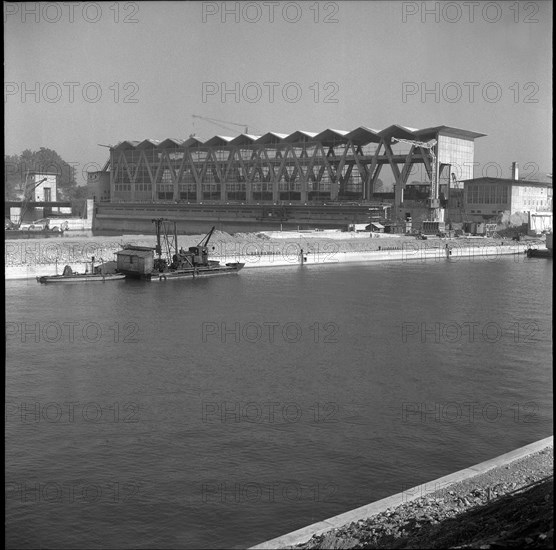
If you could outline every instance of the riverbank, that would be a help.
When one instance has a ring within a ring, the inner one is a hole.
[[[525,256],[527,246],[538,243],[520,243],[505,239],[442,239],[418,240],[414,237],[394,235],[377,238],[368,233],[366,237],[352,233],[339,233],[331,240],[324,231],[322,237],[308,236],[295,232],[287,237],[272,238],[263,233],[239,233],[231,235],[216,230],[209,244],[212,258],[221,262],[242,262],[247,267],[269,267],[354,262],[383,261],[440,261],[446,259],[468,258],[472,261],[509,254]],[[62,270],[65,265],[70,265],[74,271],[83,272],[94,256],[97,263],[114,261],[116,252],[126,245],[154,246],[155,240],[151,235],[124,235],[104,238],[82,237],[74,239],[55,240],[31,239],[23,241],[6,241],[5,252],[5,279],[28,279]],[[179,235],[178,246],[186,249],[199,243],[205,235]]]
[[[294,548],[306,550],[319,549],[378,548],[495,548],[510,547],[553,548],[553,436],[469,468],[410,489],[372,504],[356,509],[258,545],[254,549]]]

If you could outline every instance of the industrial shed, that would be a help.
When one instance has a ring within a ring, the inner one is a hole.
[[[273,203],[286,201],[293,204],[320,204],[328,202],[374,201],[375,187],[384,165],[391,169],[396,185],[396,204],[402,204],[405,186],[415,165],[422,165],[429,182],[434,169],[440,185],[450,186],[454,177],[459,180],[473,178],[474,140],[485,134],[446,126],[417,129],[395,124],[379,131],[362,125],[352,131],[328,129],[319,132],[298,130],[288,134],[268,132],[263,135],[242,134],[235,137],[216,135],[204,142],[194,136],[184,140],[170,138],[163,140],[124,141],[110,148],[110,158],[106,168],[110,175],[110,202],[154,203],[167,202],[242,204]],[[433,158],[427,149],[410,141],[422,143],[436,139]]]

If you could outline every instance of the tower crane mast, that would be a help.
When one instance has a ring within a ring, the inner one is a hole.
[[[437,159],[434,149],[437,143],[437,140],[433,139],[426,142],[398,138],[394,138],[394,142],[401,142],[405,143],[428,150],[431,161],[431,190],[429,199],[430,217],[432,222],[444,222],[443,210],[440,208],[439,193],[439,188],[436,170]]]

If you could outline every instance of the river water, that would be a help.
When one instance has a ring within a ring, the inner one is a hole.
[[[96,285],[40,285],[33,281],[7,281],[6,454],[6,545],[11,548],[243,548],[456,471],[552,434],[551,302],[552,262],[510,256],[468,261],[373,263],[301,266],[241,271],[240,275],[162,283],[125,281]]]

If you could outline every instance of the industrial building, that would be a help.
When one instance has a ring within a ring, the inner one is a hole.
[[[95,202],[110,202],[111,198],[110,185],[110,172],[107,171],[108,163],[105,170],[101,171],[87,172],[87,184],[89,196],[95,200]]]
[[[29,172],[26,184],[30,189],[29,199],[33,202],[51,202],[57,200],[57,174],[48,172]]]
[[[464,199],[466,212],[469,216],[477,218],[488,219],[495,215],[507,212],[511,215],[520,212],[552,212],[552,184],[544,182],[481,177],[464,181]]]
[[[5,208],[5,216],[10,218],[12,222],[17,223],[25,221],[32,221],[47,216],[54,215],[71,214],[71,208],[69,205],[63,206],[58,200],[57,180],[58,174],[53,172],[39,171],[30,171],[26,174],[23,193],[20,201],[6,201]]]
[[[513,179],[473,178],[475,140],[486,134],[444,125],[419,129],[394,124],[379,131],[362,125],[351,131],[327,129],[320,132],[296,131],[290,134],[271,132],[259,136],[245,133],[235,137],[216,135],[204,142],[194,135],[184,140],[170,138],[163,140],[123,141],[110,148],[110,156],[102,171],[88,173],[88,184],[96,205],[96,224],[99,229],[146,230],[152,217],[167,216],[177,220],[179,229],[204,228],[213,220],[223,231],[256,224],[272,230],[284,227],[345,227],[350,224],[390,222],[390,232],[419,230],[433,212],[442,214],[441,222],[491,221],[504,212],[552,210],[551,184],[517,179],[517,164]],[[393,190],[380,188],[381,178],[394,184]]]
[[[464,206],[467,218],[473,221],[488,221],[501,215],[512,216],[518,214],[536,215],[549,219],[553,210],[553,200],[552,183],[520,179],[518,165],[514,162],[512,166],[512,179],[484,177],[469,179],[464,181],[463,198]]]
[[[236,202],[246,204],[269,203],[314,204],[371,201],[375,200],[375,188],[383,167],[388,166],[395,182],[396,202],[401,205],[405,186],[417,165],[422,165],[430,181],[433,169],[440,185],[450,186],[451,181],[471,178],[474,156],[474,140],[485,134],[445,126],[417,129],[393,125],[379,131],[363,126],[350,131],[328,129],[320,132],[296,131],[288,135],[272,132],[259,136],[244,134],[235,137],[215,136],[204,142],[193,136],[186,140],[170,139],[162,140],[124,141],[110,148],[110,158],[105,171],[90,174],[90,184],[96,187],[98,201],[141,203],[172,202],[200,203],[208,201],[222,203]]]

